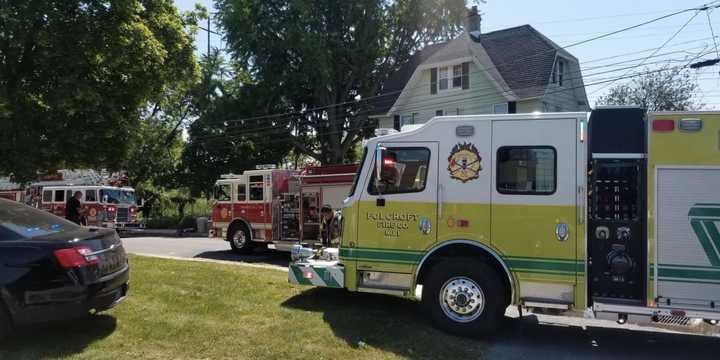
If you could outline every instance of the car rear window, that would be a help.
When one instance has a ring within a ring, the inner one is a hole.
[[[79,230],[79,226],[71,222],[42,210],[37,209],[18,203],[10,201],[0,200],[0,225],[3,229],[0,232],[0,241],[17,239],[18,237],[25,238],[33,238],[53,234]]]

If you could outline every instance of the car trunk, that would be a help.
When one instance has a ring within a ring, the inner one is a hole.
[[[127,263],[127,257],[121,241],[119,237],[115,231],[111,229],[85,228],[79,228],[77,230],[35,238],[35,240],[44,241],[61,241],[66,242],[73,247],[86,247],[90,249],[90,253],[86,254],[86,258],[97,257],[97,266],[93,267],[93,272],[96,277],[100,278],[123,269]]]

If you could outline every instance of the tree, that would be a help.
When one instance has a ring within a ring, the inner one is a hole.
[[[219,21],[225,31],[228,46],[234,58],[244,67],[262,94],[272,93],[276,108],[288,114],[278,118],[287,120],[294,148],[325,163],[340,163],[353,153],[353,147],[370,134],[376,125],[367,118],[369,102],[361,100],[378,94],[389,75],[403,65],[416,50],[429,43],[445,40],[456,36],[466,15],[465,0],[444,0],[436,1],[414,0],[368,0],[346,1],[311,0],[216,0],[216,7],[220,10]]]
[[[176,176],[180,183],[190,189],[192,195],[209,194],[215,181],[222,175],[230,172],[239,173],[245,170],[254,169],[257,164],[279,164],[292,148],[288,140],[290,133],[286,120],[268,119],[260,115],[282,110],[276,104],[277,95],[264,88],[253,85],[242,70],[236,67],[234,71],[229,70],[220,52],[216,49],[202,59],[202,80],[196,87],[193,93],[193,107],[196,118],[188,128],[189,139],[182,154],[182,165]]]
[[[693,110],[702,106],[694,100],[694,94],[698,87],[696,79],[689,71],[668,70],[652,71],[646,69],[641,76],[635,77],[628,83],[616,85],[610,89],[606,95],[601,97],[597,100],[596,105],[637,105],[650,111],[678,111]]]
[[[12,175],[17,181],[28,181],[37,177],[37,173],[65,167],[73,168],[82,167],[118,169],[127,157],[143,112],[150,103],[160,101],[167,89],[181,83],[195,81],[198,70],[193,49],[193,30],[198,13],[180,15],[171,0],[128,0],[124,1],[80,0],[30,0],[26,1],[3,1],[0,10],[0,142],[0,173]]]

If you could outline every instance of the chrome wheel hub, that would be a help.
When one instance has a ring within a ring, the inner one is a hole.
[[[440,291],[440,304],[442,309],[446,316],[457,322],[469,322],[478,318],[483,313],[485,302],[484,293],[474,280],[462,276],[458,276],[452,278],[445,282]]]
[[[237,248],[241,248],[245,245],[246,239],[244,231],[240,230],[239,230],[234,233],[232,240],[234,244]]]

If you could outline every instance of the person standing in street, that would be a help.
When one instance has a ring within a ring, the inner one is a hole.
[[[65,216],[67,220],[74,222],[81,225],[81,204],[80,200],[82,196],[82,191],[76,191],[72,197],[68,201],[65,208]]]

